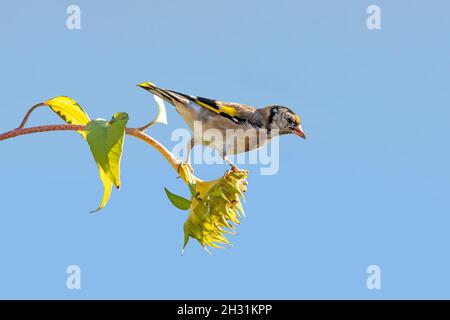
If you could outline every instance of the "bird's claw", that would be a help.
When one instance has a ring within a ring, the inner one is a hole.
[[[238,167],[233,164],[229,165],[231,166],[231,170],[234,172],[240,172],[241,171]]]

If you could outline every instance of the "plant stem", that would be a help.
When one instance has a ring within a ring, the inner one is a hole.
[[[29,109],[24,118],[22,122],[18,128],[19,129],[25,128],[24,127],[30,116],[33,111],[38,108],[46,105],[43,103],[38,103]]]
[[[151,146],[161,153],[161,154],[169,163],[173,168],[174,170],[179,171],[179,166],[183,163],[178,159],[165,147],[158,141],[141,131],[137,129],[131,128],[126,128],[125,130],[126,134],[133,136],[145,142],[149,145]]]
[[[74,125],[65,124],[61,125],[52,125],[38,126],[26,128],[22,128],[20,127],[16,129],[0,134],[0,141],[6,140],[12,138],[23,135],[42,132],[59,131],[84,131],[86,126],[82,125]],[[164,157],[177,172],[182,162],[178,159],[166,148],[159,142],[141,131],[137,129],[131,128],[126,128],[125,131],[126,134],[133,136],[145,142],[154,148],[161,153]],[[27,121],[27,116],[26,116],[23,123]],[[38,108],[38,105],[34,106]],[[31,113],[31,108],[29,113]]]
[[[0,134],[0,141],[12,138],[23,135],[34,133],[53,131],[73,131],[78,130],[82,131],[86,128],[85,127],[84,125],[47,125],[43,126],[39,126],[26,128],[19,128]]]

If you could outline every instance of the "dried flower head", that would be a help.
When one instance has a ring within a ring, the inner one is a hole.
[[[244,170],[229,170],[221,178],[211,181],[201,181],[197,179],[194,187],[192,187],[193,192],[192,201],[188,218],[184,225],[184,240],[183,251],[186,246],[190,237],[195,239],[209,252],[207,247],[219,248],[223,248],[223,245],[230,246],[231,244],[225,236],[225,234],[235,234],[235,226],[239,224],[242,217],[245,216],[240,197],[245,201],[243,193],[246,189],[248,172]]]

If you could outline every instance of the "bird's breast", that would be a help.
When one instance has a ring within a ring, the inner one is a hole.
[[[248,130],[238,129],[219,130],[215,129],[205,131],[202,137],[202,143],[216,149],[221,150],[225,148],[228,154],[237,154],[257,149],[269,142],[269,139],[265,133],[253,128]]]

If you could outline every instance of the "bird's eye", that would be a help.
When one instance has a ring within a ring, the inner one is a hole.
[[[294,123],[292,122],[294,121],[290,118],[287,118],[287,122],[290,124]]]

